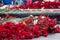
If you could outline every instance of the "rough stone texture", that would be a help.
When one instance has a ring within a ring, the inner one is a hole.
[[[34,40],[60,40],[60,33],[55,33],[57,34],[51,34],[47,36],[49,37],[41,37],[33,39]]]

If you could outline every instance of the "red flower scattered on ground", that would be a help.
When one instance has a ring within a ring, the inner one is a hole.
[[[57,27],[55,26],[57,23],[56,19],[52,19],[48,17],[41,15],[39,16],[35,19],[34,17],[30,17],[30,19],[25,20],[22,22],[18,22],[20,23],[16,24],[12,22],[7,22],[3,24],[4,23],[0,23],[0,38],[3,39],[7,38],[8,39],[19,39],[17,40],[22,39],[30,39],[38,37],[43,36],[47,37],[49,33],[60,33],[60,27],[58,25]],[[11,18],[9,17],[11,16],[7,15],[8,18]],[[34,24],[35,22],[33,21],[36,21],[37,20],[36,24]]]

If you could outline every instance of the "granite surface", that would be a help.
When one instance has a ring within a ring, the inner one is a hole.
[[[49,37],[44,37],[42,36],[38,38],[32,39],[35,40],[60,40],[60,33],[55,33],[57,34],[51,34],[47,36]]]

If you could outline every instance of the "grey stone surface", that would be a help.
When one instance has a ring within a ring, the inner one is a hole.
[[[60,40],[60,33],[55,33],[57,34],[51,34],[47,36],[49,37],[44,37],[42,36],[38,38],[32,39],[35,40]]]

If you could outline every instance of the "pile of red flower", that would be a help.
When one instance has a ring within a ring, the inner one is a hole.
[[[16,40],[23,39],[29,39],[36,38],[42,36],[43,36],[47,37],[49,33],[60,33],[60,29],[59,26],[54,26],[57,24],[57,20],[55,19],[50,19],[52,18],[45,16],[41,15],[37,17],[30,16],[30,18],[23,21],[17,23],[9,22],[4,23],[0,23],[0,39],[9,39],[7,40],[12,39],[14,40],[15,38]]]
[[[35,3],[24,5],[18,6],[16,7],[11,8],[14,9],[16,8],[17,9],[29,9],[27,8],[32,9],[42,9],[40,8],[49,9],[59,9],[60,7],[60,2],[33,2]]]

